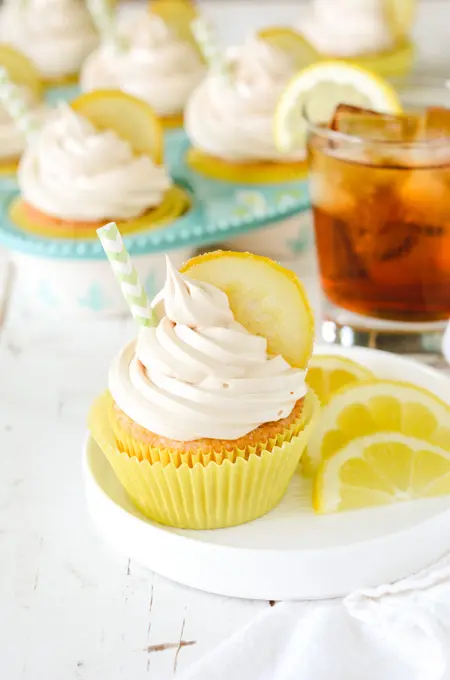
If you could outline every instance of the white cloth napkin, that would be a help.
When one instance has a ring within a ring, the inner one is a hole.
[[[450,680],[450,555],[436,565],[416,575],[393,584],[356,592],[344,599],[310,602],[280,603],[264,612],[181,675],[181,680]]]

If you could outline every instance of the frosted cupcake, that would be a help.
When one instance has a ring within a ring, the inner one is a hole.
[[[164,126],[170,128],[182,126],[184,108],[190,94],[204,77],[205,69],[201,56],[193,41],[188,39],[185,35],[178,35],[175,27],[156,12],[142,12],[126,25],[119,29],[119,41],[124,46],[120,49],[108,44],[103,45],[91,55],[84,65],[81,76],[81,86],[84,91],[113,88],[121,89],[148,102],[159,117]]]
[[[311,0],[309,15],[300,25],[299,29],[323,57],[329,57],[351,59],[364,66],[387,75],[401,75],[409,70],[412,64],[413,52],[408,37],[413,19],[415,1],[411,0],[405,3],[399,3],[394,0],[334,0],[331,8],[329,0]]]
[[[124,234],[163,225],[175,220],[187,210],[189,202],[185,193],[174,185],[161,162],[161,131],[156,118],[146,104],[124,93],[112,91],[108,93],[85,95],[74,101],[72,105],[61,105],[58,115],[43,127],[26,149],[18,168],[18,180],[21,196],[12,206],[10,215],[13,222],[24,230],[43,236],[74,239],[95,236],[95,229],[109,219],[118,221]]]
[[[187,160],[190,167],[197,172],[221,180],[239,182],[270,182],[294,179],[305,174],[304,150],[288,154],[279,153],[274,144],[273,121],[277,102],[287,83],[296,71],[298,65],[295,56],[272,42],[257,36],[250,38],[242,48],[229,51],[228,58],[230,78],[213,70],[194,92],[188,102],[185,113],[185,128],[192,145]]]
[[[283,496],[303,452],[316,408],[316,400],[306,389],[305,372],[312,347],[313,331],[312,317],[304,292],[295,275],[269,260],[251,255],[218,252],[190,260],[180,275],[168,262],[166,285],[153,303],[158,321],[156,327],[142,329],[137,340],[124,348],[112,364],[109,381],[110,392],[97,401],[91,414],[91,431],[129,494],[145,515],[161,523],[190,528],[217,528],[249,521],[272,509]]]
[[[6,0],[0,12],[0,40],[9,44],[26,54],[35,65],[47,83],[54,84],[76,81],[82,63],[98,44],[98,36],[85,3],[81,0],[29,0],[22,2],[15,0]]]

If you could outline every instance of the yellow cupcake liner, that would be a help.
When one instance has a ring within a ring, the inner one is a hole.
[[[151,447],[144,442],[139,441],[122,428],[114,414],[112,397],[110,403],[110,423],[116,440],[116,444],[120,451],[136,457],[139,461],[148,460],[151,464],[160,463],[164,466],[172,464],[176,467],[180,467],[184,464],[192,468],[197,462],[205,466],[211,463],[221,464],[225,459],[233,463],[239,458],[247,459],[253,454],[259,455],[264,451],[271,451],[276,447],[280,447],[285,442],[289,442],[303,429],[306,416],[304,407],[300,416],[288,427],[282,432],[259,442],[253,446],[242,448],[233,447],[232,443],[219,449],[210,446],[200,452],[194,451],[179,451],[175,449]]]
[[[95,401],[90,414],[89,425],[92,436],[109,461],[117,477],[134,503],[145,516],[162,524],[184,529],[213,529],[239,525],[257,518],[272,510],[281,500],[297,467],[320,410],[319,402],[313,393],[308,393],[305,399],[303,429],[290,439],[274,447],[271,451],[265,450],[245,458],[225,459],[220,465],[214,462],[204,465],[198,462],[191,467],[185,463],[178,467],[171,463],[164,465],[160,462],[152,464],[147,460],[140,461],[118,450],[110,422],[111,395],[105,393]]]
[[[184,123],[184,117],[182,113],[175,114],[168,116],[160,116],[159,119],[163,129],[168,130],[182,128]]]
[[[173,186],[167,191],[161,204],[155,208],[141,216],[130,220],[115,220],[122,235],[133,233],[160,227],[173,222],[189,210],[191,203],[189,196],[183,189],[177,186]],[[85,223],[79,223],[61,222],[57,224],[52,223],[52,218],[45,224],[37,219],[33,220],[27,213],[26,206],[22,198],[18,198],[11,205],[9,213],[11,221],[24,231],[49,238],[82,239],[94,237],[99,223],[95,222],[90,226]],[[101,223],[106,222],[110,218],[105,218]]]
[[[79,72],[74,73],[53,77],[55,78],[47,78],[43,77],[43,84],[46,89],[51,89],[55,87],[59,87],[73,85],[77,85],[79,81]]]
[[[17,159],[15,160],[0,161],[0,176],[4,176],[15,175],[17,171],[19,160]]]
[[[251,184],[255,183],[260,184],[293,181],[305,178],[307,174],[307,161],[303,161],[286,163],[265,161],[248,163],[233,163],[207,154],[192,146],[187,152],[186,161],[189,167],[194,171],[209,178],[222,181]]]

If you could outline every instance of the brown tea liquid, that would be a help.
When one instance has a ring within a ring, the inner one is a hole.
[[[368,316],[396,321],[427,322],[450,318],[450,164],[414,167],[399,165],[391,158],[378,160],[376,164],[361,160],[345,159],[345,155],[364,155],[363,151],[352,149],[334,151],[324,150],[323,144],[315,144],[314,137],[310,142],[310,189],[314,217],[317,247],[323,290],[330,301],[341,308]],[[409,159],[413,165],[421,162],[420,156],[411,149]]]

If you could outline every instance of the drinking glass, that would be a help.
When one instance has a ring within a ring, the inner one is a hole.
[[[329,129],[327,121],[311,122],[306,104],[304,114],[308,127],[308,151],[310,175],[310,189],[321,283],[324,296],[323,340],[347,345],[360,344],[408,352],[438,351],[442,332],[450,315],[450,109],[442,124],[448,130],[439,129],[425,139],[392,139],[388,126],[374,140]],[[450,107],[450,83],[424,79],[402,86],[399,91],[405,111],[416,113],[429,106]]]

